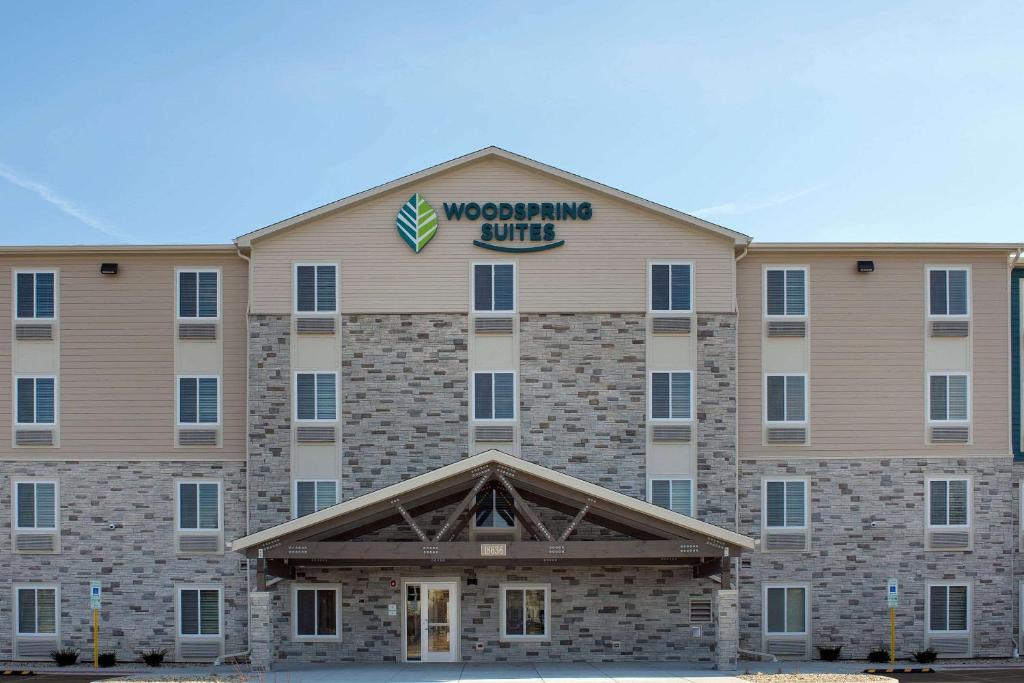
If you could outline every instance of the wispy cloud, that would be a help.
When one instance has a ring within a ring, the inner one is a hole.
[[[33,193],[62,212],[95,230],[109,237],[119,241],[128,241],[130,236],[118,230],[70,200],[60,195],[46,184],[25,177],[6,165],[0,162],[0,177],[18,187]]]
[[[776,196],[756,202],[733,202],[699,209],[691,213],[697,216],[704,217],[723,216],[750,213],[788,203],[827,187],[829,183],[823,182],[796,191]]]

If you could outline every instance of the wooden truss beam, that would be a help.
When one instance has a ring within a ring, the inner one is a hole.
[[[568,526],[558,538],[558,542],[565,542],[578,526],[580,524],[590,508],[591,502],[589,501],[575,516]]]
[[[398,511],[407,524],[410,526],[421,542],[425,543],[429,542],[429,538],[415,520],[403,506],[399,500],[397,499],[391,501],[393,505]]]
[[[506,476],[499,472],[495,476],[513,499],[513,506],[524,524],[538,540],[553,541],[554,537],[526,503],[522,497]]]
[[[491,478],[493,473],[489,471],[488,473],[480,477],[473,487],[447,517],[442,524],[434,538],[434,542],[439,542],[456,537],[464,524],[460,524],[456,530],[456,525],[467,508],[471,506],[475,507],[477,497],[484,486]],[[449,535],[449,531],[453,532]]]

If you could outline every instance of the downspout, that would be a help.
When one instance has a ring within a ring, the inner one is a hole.
[[[736,418],[734,422],[734,439],[736,454],[736,458],[734,486],[735,496],[734,530],[739,534],[739,462],[740,458],[739,449],[739,389],[738,385],[739,375],[739,319],[738,296],[738,262],[747,256],[749,249],[749,243],[743,247],[742,252],[735,257],[732,287],[733,291],[733,308],[735,315],[736,370],[737,374],[735,390],[736,394]],[[739,593],[742,583],[742,553],[735,563],[735,587],[737,591],[737,621],[742,603],[739,599]],[[766,654],[773,662],[778,661],[775,656],[765,653],[758,653],[747,651],[737,647],[737,654],[758,655]]]
[[[236,254],[247,264],[247,294],[245,324],[246,329],[245,338],[245,428],[245,507],[246,535],[251,534],[250,519],[250,470],[248,442],[249,397],[250,385],[249,370],[250,356],[248,347],[249,341],[248,325],[251,311],[252,289],[252,267],[251,258],[244,254],[236,242]],[[247,559],[246,568],[246,603],[247,613],[246,632],[248,648],[244,653],[239,653],[238,657],[243,654],[248,655],[252,647],[250,630],[248,626],[252,623],[251,614],[251,604],[249,598],[252,587],[252,573],[249,569],[249,563]],[[222,657],[217,661],[222,662],[226,657]]]
[[[1015,638],[1014,633],[1015,626],[1020,622],[1020,614],[1014,620],[1014,615],[1019,609],[1021,598],[1019,588],[1020,582],[1015,579],[1015,560],[1020,543],[1020,516],[1024,503],[1018,501],[1013,527],[1013,537],[1014,546],[1011,552],[1010,565],[1011,593],[1013,597],[1011,607],[1011,641],[1013,645],[1012,657],[1020,658],[1019,633]],[[1014,270],[1022,256],[1022,248],[1018,248],[1008,267],[1008,277],[1007,282],[1008,292],[1012,293],[1011,284]],[[1008,396],[1012,396],[1013,390],[1013,374],[1012,371],[1009,375],[1009,391]],[[1010,435],[1010,443],[1013,444],[1013,418],[1011,414],[1009,427]],[[1010,320],[1010,336],[1020,334],[1020,330],[1014,329]],[[1010,489],[1012,493],[1013,476],[1011,462],[1011,474]],[[1018,488],[1018,496],[1024,496],[1024,489]],[[1016,455],[1011,447],[1011,457],[1015,459]],[[1010,360],[1011,368],[1014,360],[1011,356]],[[1020,411],[1020,406],[1015,407]]]

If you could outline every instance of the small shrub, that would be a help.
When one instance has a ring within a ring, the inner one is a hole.
[[[930,648],[925,650],[914,653],[913,657],[916,662],[923,664],[929,664],[935,662],[938,654]]]
[[[60,649],[51,652],[51,657],[58,666],[68,666],[76,664],[80,655],[79,651],[69,647]]]
[[[868,653],[868,661],[872,663],[887,663],[889,660],[890,654],[887,648],[879,648]]]
[[[109,651],[111,652],[102,652],[98,654],[98,665],[102,668],[107,668],[115,666],[117,662],[116,652]]]
[[[160,650],[151,650],[143,652],[141,656],[144,663],[151,667],[159,667],[163,662],[168,651],[165,648]]]
[[[841,651],[841,646],[818,646],[819,655],[821,660],[826,661],[836,661],[839,659]]]

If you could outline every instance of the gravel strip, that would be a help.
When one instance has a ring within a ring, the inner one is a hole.
[[[898,683],[897,679],[889,677],[865,674],[819,673],[754,673],[740,675],[739,678],[754,683]]]

